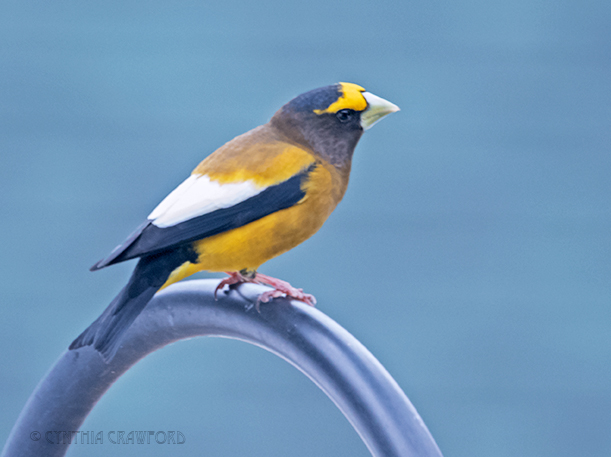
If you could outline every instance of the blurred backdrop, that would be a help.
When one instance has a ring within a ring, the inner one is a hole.
[[[262,273],[279,276],[316,295],[321,309],[358,337],[389,370],[416,406],[446,456],[611,456],[610,174],[611,170],[611,3],[573,0],[457,1],[161,2],[109,1],[101,2],[5,0],[0,6],[0,199],[1,205],[0,440],[3,444],[32,390],[68,344],[106,307],[128,278],[133,262],[91,274],[87,269],[126,237],[199,161],[231,138],[267,121],[280,106],[301,92],[339,81],[355,82],[403,108],[366,133],[356,150],[351,182],[344,200],[321,231],[303,245],[262,267]],[[115,384],[86,421],[82,430],[172,430],[184,433],[185,445],[73,445],[68,456],[138,455],[367,456],[368,451],[336,407],[302,374],[275,356],[237,341],[203,338],[178,343],[147,357]]]

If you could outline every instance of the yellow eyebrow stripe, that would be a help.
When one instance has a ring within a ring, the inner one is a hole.
[[[364,111],[367,107],[367,102],[361,93],[365,91],[364,87],[351,83],[347,83],[339,82],[342,90],[342,96],[327,108],[323,110],[317,109],[313,112],[319,115],[326,113],[335,113],[343,109],[351,109],[357,111]]]

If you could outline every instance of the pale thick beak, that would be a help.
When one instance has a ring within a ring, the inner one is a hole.
[[[369,92],[363,92],[362,94],[368,104],[367,108],[361,115],[361,125],[364,130],[367,130],[380,120],[387,115],[400,110],[400,108],[396,105]]]

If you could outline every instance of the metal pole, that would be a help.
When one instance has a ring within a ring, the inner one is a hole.
[[[256,299],[265,287],[246,283],[228,293],[220,292],[216,302],[213,295],[217,280],[198,280],[179,283],[157,294],[125,334],[121,348],[107,365],[91,346],[64,352],[32,394],[16,422],[2,453],[2,457],[50,456],[61,457],[68,451],[68,437],[45,437],[46,431],[77,431],[96,403],[117,379],[139,360],[155,350],[175,341],[196,336],[211,336],[235,338],[261,347],[279,356],[299,369],[327,394],[352,424],[374,457],[434,456],[441,457],[441,453],[422,420],[402,390],[384,368],[363,345],[338,324],[318,310],[299,302],[277,299],[270,304],[262,304],[259,312],[253,307]],[[31,436],[33,431],[39,431],[41,437]],[[67,444],[57,444],[59,438]]]

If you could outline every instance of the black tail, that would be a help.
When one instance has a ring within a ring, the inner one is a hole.
[[[93,345],[96,350],[101,353],[104,359],[108,361],[113,357],[119,347],[123,333],[134,321],[154,295],[166,281],[172,271],[186,261],[193,260],[193,250],[185,247],[166,253],[142,257],[139,261],[128,283],[100,316],[82,333],[71,344],[69,349],[76,349],[84,346]]]

